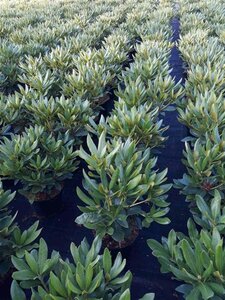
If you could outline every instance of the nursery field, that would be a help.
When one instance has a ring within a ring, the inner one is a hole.
[[[0,230],[0,300],[98,300],[162,300],[183,299],[192,300],[225,300],[225,246],[223,240],[225,230],[225,124],[225,2],[221,0],[92,0],[9,0],[0,0]]]

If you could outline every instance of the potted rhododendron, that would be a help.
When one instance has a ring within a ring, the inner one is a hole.
[[[48,201],[55,198],[62,190],[64,180],[72,177],[72,172],[77,169],[76,152],[73,148],[73,140],[70,139],[68,133],[63,134],[58,134],[56,137],[45,131],[43,127],[39,126],[35,126],[26,129],[24,133],[20,135],[11,135],[11,139],[5,137],[0,145],[0,155],[1,175],[5,177],[19,181],[21,185],[19,192],[27,198],[31,203],[38,202]]]
[[[142,226],[149,227],[153,221],[163,224],[169,224],[169,219],[165,216],[169,209],[166,200],[166,193],[170,188],[170,184],[165,184],[167,170],[160,172],[154,169],[156,162],[156,158],[151,157],[150,149],[142,150],[138,150],[134,141],[128,140],[124,143],[117,139],[107,142],[105,138],[104,131],[99,138],[98,146],[96,146],[89,135],[87,141],[90,153],[85,152],[82,146],[79,152],[80,157],[84,159],[88,165],[90,172],[83,171],[84,176],[83,185],[85,192],[78,187],[76,192],[85,205],[84,207],[78,206],[83,214],[76,218],[76,222],[92,230],[103,238],[103,244],[111,249],[116,248],[123,248],[129,245],[134,241],[138,234],[139,230]]]
[[[34,242],[39,235],[41,230],[38,227],[38,222],[35,223],[29,228],[26,231],[22,232],[19,227],[15,220],[17,213],[13,214],[9,208],[10,203],[12,202],[15,196],[15,192],[12,194],[10,190],[5,191],[2,187],[2,183],[0,181],[0,285],[5,283],[5,280],[11,275],[13,266],[11,262],[11,255],[22,258],[26,250],[30,250],[38,246]]]

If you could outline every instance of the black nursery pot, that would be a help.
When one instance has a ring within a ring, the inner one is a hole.
[[[120,242],[116,242],[111,236],[107,235],[104,236],[102,240],[103,243],[102,244],[105,249],[106,247],[111,250],[119,250],[125,249],[133,244],[139,234],[139,230],[137,226],[133,225],[131,229],[131,233],[124,241]]]
[[[62,210],[63,212],[64,204],[63,206],[62,196],[63,190],[61,190],[60,193],[55,196],[55,197],[48,200],[40,201],[34,201],[32,205],[34,212],[35,210],[35,215],[40,218],[46,218],[52,216],[61,212]]]
[[[130,256],[132,252],[132,249],[135,248],[135,244],[133,243],[123,248],[111,249],[110,250],[111,255],[113,259],[114,260],[115,260],[119,252],[120,252],[123,258],[128,259]]]
[[[134,217],[130,217],[128,221],[129,223],[130,230],[131,232],[130,233],[123,241],[119,242],[115,241],[110,235],[106,234],[102,239],[102,247],[103,249],[108,248],[110,251],[113,258],[115,259],[119,251],[120,252],[124,258],[128,258],[133,247],[133,245],[139,234],[139,228],[136,220]],[[96,235],[95,231],[93,231],[93,234]]]

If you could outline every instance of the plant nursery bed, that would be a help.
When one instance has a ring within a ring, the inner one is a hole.
[[[169,193],[169,198],[171,202],[169,216],[172,221],[168,226],[159,226],[153,223],[148,231],[148,229],[141,230],[139,235],[133,244],[125,249],[121,249],[122,256],[127,259],[126,269],[131,271],[134,276],[131,289],[134,300],[138,299],[146,293],[151,292],[155,292],[157,300],[183,299],[180,295],[174,291],[177,285],[176,281],[171,280],[169,276],[160,273],[159,265],[155,257],[150,252],[146,242],[147,239],[152,238],[160,240],[162,236],[167,236],[169,231],[173,228],[182,232],[186,232],[186,222],[189,215],[187,206],[184,202],[184,197],[180,196],[178,190],[171,189]],[[94,238],[91,231],[82,226],[76,225],[75,220],[80,213],[77,206],[82,204],[76,193],[75,187],[82,187],[82,169],[86,165],[82,163],[71,180],[66,180],[64,188],[61,194],[61,198],[63,205],[62,210],[57,214],[46,216],[39,218],[42,237],[47,241],[50,250],[54,249],[60,252],[63,258],[71,257],[69,249],[70,243],[80,244],[84,236],[90,241]],[[187,129],[177,121],[177,113],[174,111],[167,112],[164,118],[165,125],[170,125],[167,134],[169,138],[166,142],[164,147],[158,157],[158,167],[161,169],[166,166],[168,167],[168,182],[172,182],[173,178],[180,178],[184,171],[184,167],[181,162],[183,147],[182,139],[187,135]],[[14,211],[18,211],[17,219],[22,228],[26,228],[38,219],[35,212],[30,204],[24,197],[17,194],[16,199],[11,206]],[[176,48],[172,49],[171,64],[173,67],[173,75],[179,81],[183,74],[180,58]],[[4,287],[4,300],[10,299],[9,292],[9,284]],[[112,108],[112,101],[104,105],[109,112]],[[178,23],[174,21],[174,27]],[[8,188],[11,182],[7,182]],[[11,189],[16,189],[12,185]]]
[[[224,71],[219,64],[225,61],[224,49],[225,37],[220,10],[224,11],[224,0],[216,0],[218,11],[210,1],[162,0],[123,1],[117,0],[54,0],[40,1],[40,7],[32,0],[26,5],[26,0],[1,0],[3,7],[1,14],[0,79],[0,300],[87,299],[140,300],[192,300],[225,299],[224,268],[225,251],[223,241],[225,229],[224,204],[225,138],[224,115]]]

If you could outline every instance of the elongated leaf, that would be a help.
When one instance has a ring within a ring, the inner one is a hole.
[[[26,296],[25,294],[18,284],[14,279],[13,282],[12,281],[10,292],[12,300],[26,300]]]

